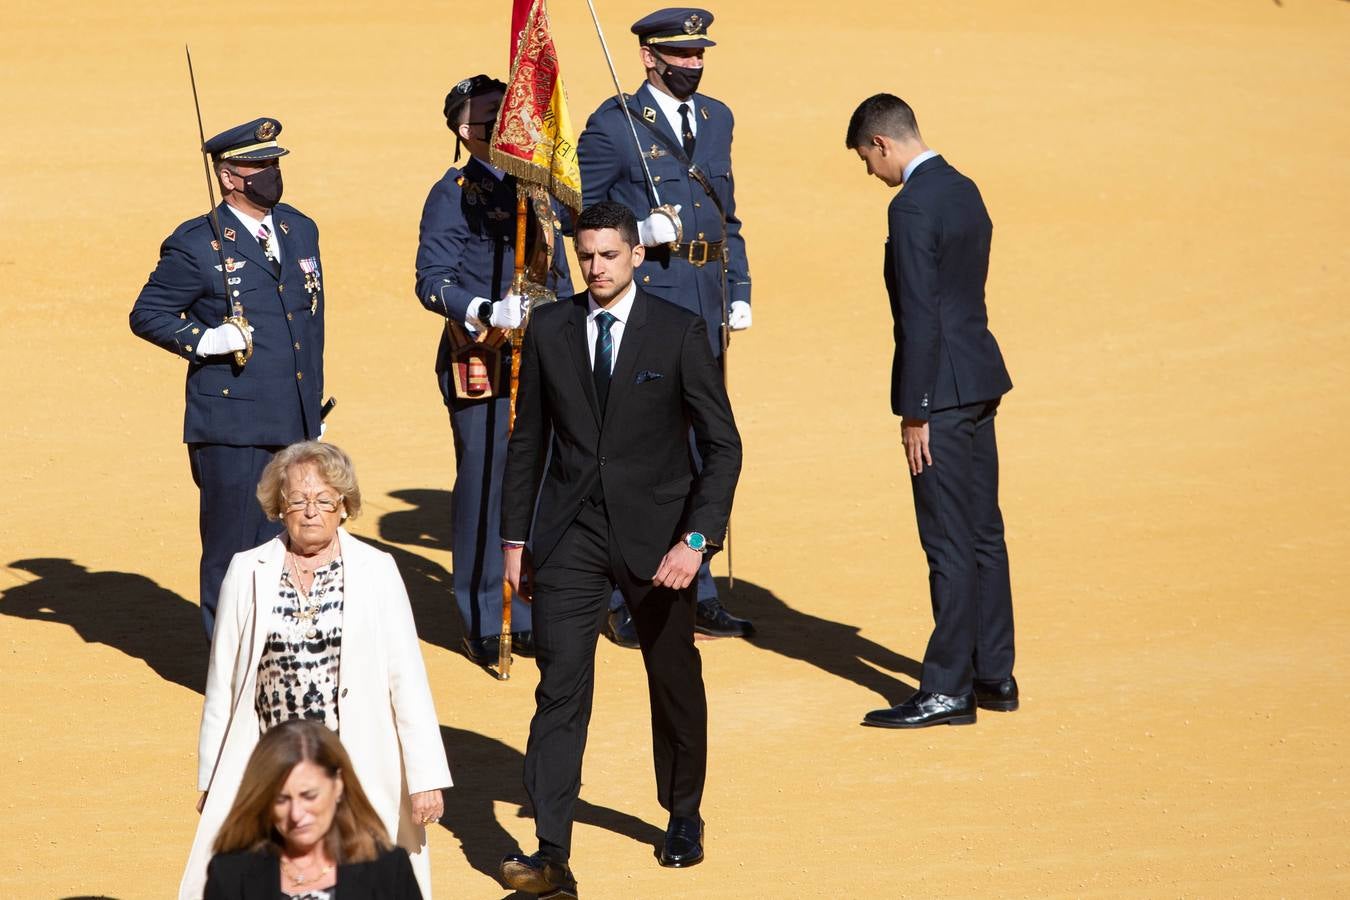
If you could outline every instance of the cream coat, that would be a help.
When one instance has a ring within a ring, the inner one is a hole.
[[[409,851],[424,899],[432,898],[425,828],[412,820],[409,794],[451,786],[451,778],[407,594],[393,558],[338,529],[344,576],[343,634],[339,673],[339,735],[365,792],[396,843]],[[259,738],[259,721],[255,710],[256,678],[287,551],[281,537],[234,556],[220,591],[199,739],[199,789],[208,793],[179,893],[180,900],[200,900],[215,837],[230,809],[250,755]]]

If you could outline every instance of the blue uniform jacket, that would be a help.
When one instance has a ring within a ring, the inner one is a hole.
[[[223,202],[216,210],[224,236],[221,243],[231,298],[240,301],[253,331],[254,354],[242,370],[234,365],[232,355],[196,356],[197,336],[231,315],[210,216],[199,216],[180,225],[162,244],[159,261],[129,314],[133,333],[188,360],[184,442],[246,446],[275,446],[318,436],[323,385],[324,305],[317,227],[313,221],[288,204],[278,204],[272,212],[275,235],[281,246],[282,268],[278,279],[258,242]],[[308,279],[304,267],[313,268]]]
[[[590,117],[577,145],[586,206],[608,199],[630,206],[639,220],[646,217],[653,205],[626,112],[611,97]],[[627,101],[641,121],[633,120],[648,166],[663,203],[680,206],[684,242],[722,240],[720,214],[702,186],[688,175],[686,167],[654,140],[644,125],[650,123],[678,147],[681,143],[652,97],[653,88],[645,82]],[[731,158],[734,119],[730,109],[718,100],[696,93],[693,99],[698,126],[693,162],[707,175],[726,209],[727,302],[750,301],[751,283],[741,224],[736,214]],[[636,274],[638,285],[664,299],[703,315],[716,353],[720,353],[719,333],[722,322],[722,267],[713,259],[701,268],[671,257],[661,248],[649,248],[647,258]]]
[[[473,157],[463,168],[453,167],[431,188],[422,213],[416,262],[416,293],[423,306],[463,325],[471,302],[476,296],[494,301],[503,298],[510,288],[514,270],[516,219],[516,178],[508,174],[500,179],[482,162]],[[554,251],[546,287],[567,296],[571,291],[568,250],[561,231],[554,229]],[[455,396],[449,369],[450,342],[443,330],[435,368],[447,405]],[[555,202],[554,213],[561,219],[564,213]],[[504,366],[510,354],[503,354]]]

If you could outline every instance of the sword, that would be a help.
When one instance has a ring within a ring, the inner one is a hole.
[[[597,33],[616,91],[616,97],[621,111],[624,111],[639,159],[646,179],[646,183],[654,202],[653,209],[658,210],[672,220],[677,232],[677,242],[680,238],[681,224],[679,217],[672,208],[662,203],[650,171],[644,151],[631,116],[627,115],[626,102],[606,40],[592,0],[587,0],[588,5]]]
[[[247,363],[253,352],[253,343],[249,323],[245,317],[242,304],[236,300],[231,301],[223,244],[223,234],[219,221],[214,191],[214,183],[208,154],[205,149],[205,140],[198,94],[189,46],[185,44],[185,49],[197,120],[201,150],[209,198],[209,215],[215,234],[215,244],[220,264],[219,268],[222,276],[222,285],[229,315],[224,319],[225,323],[233,325],[241,332],[245,342],[244,350],[234,352],[235,364],[241,368]]]

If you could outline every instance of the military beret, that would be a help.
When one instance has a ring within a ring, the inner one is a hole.
[[[505,92],[506,84],[483,73],[465,79],[457,83],[446,96],[443,112],[449,128],[455,129],[455,121],[461,109],[474,97],[494,92]]]
[[[631,30],[639,39],[639,43],[644,46],[682,48],[698,48],[715,46],[715,42],[707,38],[707,29],[713,21],[713,14],[705,9],[693,8],[665,8],[652,13],[632,25]]]
[[[278,146],[276,139],[282,129],[282,125],[278,120],[270,118],[260,118],[227,130],[207,140],[203,146],[203,151],[216,158],[244,161],[258,161],[272,159],[288,154],[289,150]]]

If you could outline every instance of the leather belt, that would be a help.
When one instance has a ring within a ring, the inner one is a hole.
[[[690,242],[672,243],[663,245],[668,251],[670,259],[683,259],[696,267],[701,267],[710,261],[724,261],[726,252],[724,242],[716,241],[711,242],[699,240]]]

